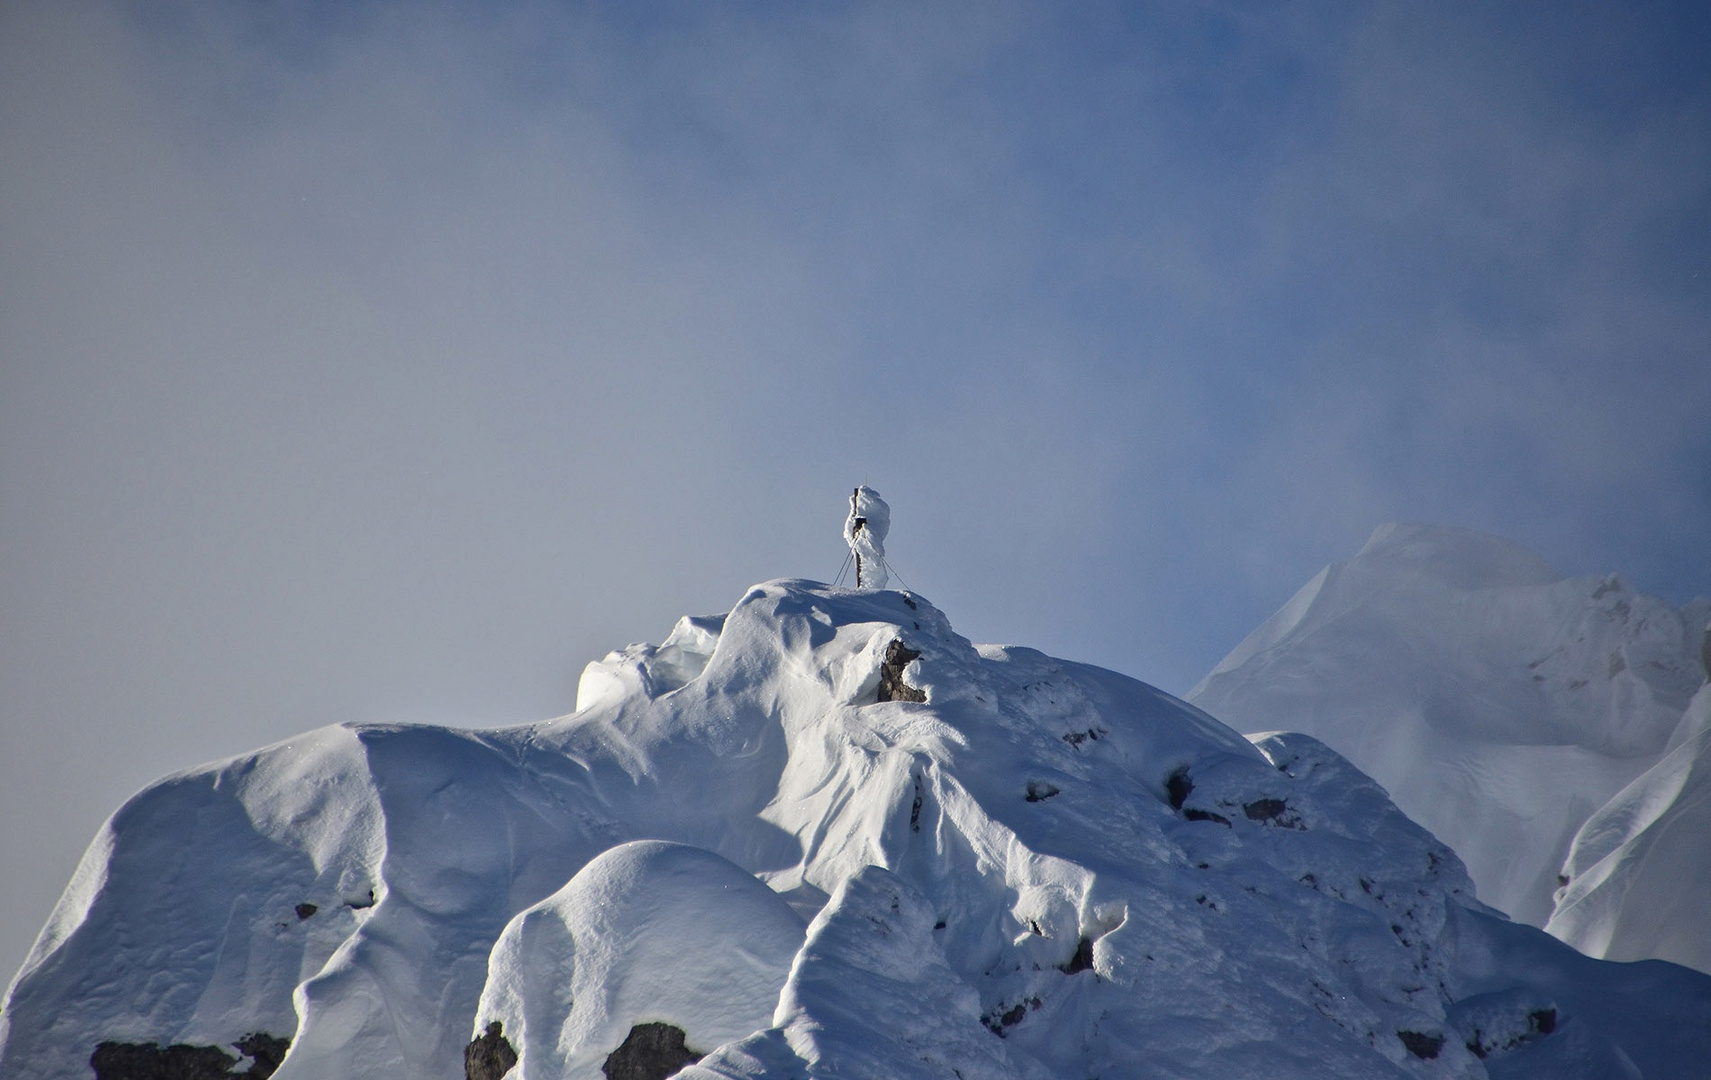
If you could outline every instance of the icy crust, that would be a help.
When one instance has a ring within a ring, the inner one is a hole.
[[[1314,733],[1386,787],[1402,809],[1451,845],[1465,860],[1483,899],[1523,921],[1542,926],[1551,914],[1558,871],[1582,822],[1662,756],[1704,674],[1700,658],[1704,609],[1677,610],[1658,598],[1638,593],[1616,576],[1564,579],[1534,554],[1498,538],[1441,526],[1382,526],[1356,558],[1327,568],[1229,655],[1188,695],[1190,700],[1244,731],[1284,728]]]
[[[127,804],[106,827],[11,993],[0,1078],[88,1077],[90,1049],[101,1040],[226,1045],[258,1029],[293,1039],[281,1080],[463,1076],[463,1048],[497,1023],[531,1075],[592,1075],[636,1025],[656,1022],[682,1029],[702,1076],[1122,1076],[1325,1078],[1623,1075],[1561,1062],[1562,1030],[1586,1062],[1648,1058],[1646,1077],[1694,1077],[1711,1052],[1711,979],[1657,964],[1649,984],[1485,911],[1456,856],[1393,807],[1382,789],[1320,743],[1301,735],[1244,738],[1192,706],[1118,674],[1017,648],[970,645],[922,598],[781,580],[753,588],[724,619],[686,620],[661,647],[633,646],[589,667],[582,711],[541,725],[479,733],[424,727],[341,727],[163,781]],[[1541,987],[1550,988],[1561,1028],[1523,1040]],[[1674,995],[1656,1023],[1647,1018],[1648,985]],[[800,949],[786,905],[814,923]]]

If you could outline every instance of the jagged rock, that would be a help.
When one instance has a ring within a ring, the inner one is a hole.
[[[502,1022],[495,1021],[488,1024],[485,1033],[473,1040],[465,1049],[464,1058],[466,1080],[499,1080],[517,1063],[518,1057],[512,1046],[502,1033]]]
[[[1431,1060],[1437,1058],[1446,1041],[1445,1036],[1408,1030],[1397,1031],[1398,1037],[1408,1051],[1416,1057],[1425,1060]]]
[[[252,1064],[245,1075],[255,1080],[264,1080],[277,1070],[290,1047],[290,1039],[277,1037],[264,1032],[250,1033],[233,1043],[243,1054],[252,1059]]]
[[[919,658],[922,654],[905,646],[900,639],[895,639],[889,644],[881,669],[881,676],[877,694],[878,701],[889,701],[926,702],[925,692],[910,685],[903,680],[902,673],[909,663]]]
[[[89,1059],[97,1080],[222,1080],[231,1076],[231,1067],[240,1060],[212,1046],[138,1044],[109,1041],[100,1044]]]
[[[664,1080],[687,1065],[699,1061],[704,1054],[686,1047],[684,1031],[667,1023],[651,1022],[634,1025],[622,1045],[608,1056],[601,1069],[610,1080]]]
[[[232,1043],[244,1056],[253,1060],[246,1071],[233,1072],[240,1060],[215,1046],[180,1044],[165,1045],[108,1041],[99,1044],[89,1060],[97,1080],[221,1080],[236,1076],[265,1080],[276,1071],[290,1045],[290,1040],[255,1031]]]

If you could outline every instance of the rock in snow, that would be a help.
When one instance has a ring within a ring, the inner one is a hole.
[[[1334,747],[1384,786],[1402,809],[1445,841],[1464,859],[1482,899],[1523,921],[1542,926],[1551,916],[1565,860],[1583,823],[1665,754],[1704,675],[1700,654],[1709,606],[1701,601],[1681,611],[1612,577],[1564,578],[1533,554],[1505,540],[1447,526],[1385,525],[1352,560],[1327,567],[1230,654],[1189,695],[1189,700],[1245,732],[1281,728],[1309,733]]]
[[[1084,1078],[1699,1077],[1711,1055],[1711,978],[1671,964],[1597,962],[1478,903],[1457,855],[1399,812],[1377,784],[1308,735],[1241,736],[1200,710],[1125,676],[1018,648],[970,645],[922,598],[780,580],[753,588],[725,618],[684,620],[662,646],[632,646],[588,667],[571,717],[485,733],[409,726],[340,726],[163,780],[126,803],[103,828],[11,988],[0,1025],[0,1079],[87,1077],[99,1043],[227,1048],[258,1032],[291,1039],[278,1080],[661,1077],[681,1066],[694,1080],[805,1077]]]

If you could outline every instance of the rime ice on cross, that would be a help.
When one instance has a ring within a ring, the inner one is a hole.
[[[856,586],[860,589],[884,589],[888,582],[888,573],[884,559],[884,541],[889,529],[889,507],[876,491],[865,485],[855,487],[850,499],[850,514],[844,526],[844,537],[852,552],[856,571]]]

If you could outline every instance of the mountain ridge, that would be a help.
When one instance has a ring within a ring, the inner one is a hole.
[[[1014,646],[974,646],[922,597],[783,579],[751,588],[727,616],[683,620],[661,645],[632,645],[588,666],[575,715],[484,733],[399,725],[333,727],[165,779],[127,802],[105,826],[9,993],[0,1024],[0,1078],[86,1077],[98,1045],[224,1047],[258,1033],[289,1041],[279,1080],[494,1074],[511,1052],[516,1077],[598,1076],[615,1055],[688,1046],[695,1077],[1124,1075],[1141,1066],[1183,1077],[1329,1077],[1606,1076],[1624,1060],[1654,1077],[1687,1077],[1711,1051],[1711,979],[1665,963],[1625,967],[1592,960],[1479,904],[1457,855],[1395,809],[1382,789],[1317,740],[1298,734],[1247,739],[1201,710],[1126,676]],[[715,962],[750,903],[672,905],[673,859],[747,875],[809,924],[799,947],[783,919],[774,946],[795,952],[788,969],[725,1001],[611,998],[597,1022],[576,1019],[589,991],[570,992],[580,963],[608,972],[599,986],[651,985],[672,953]],[[636,896],[635,910],[706,911],[650,921],[648,949],[624,948],[639,923],[602,923],[584,897]],[[724,1007],[771,1024],[715,1047],[683,1041]],[[557,920],[577,945],[544,953],[503,943],[543,939]],[[911,1005],[884,1023],[881,996]]]

